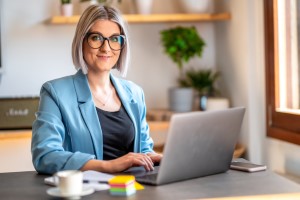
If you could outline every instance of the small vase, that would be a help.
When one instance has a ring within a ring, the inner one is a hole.
[[[186,13],[204,13],[208,12],[209,7],[210,3],[211,0],[181,0],[179,1],[181,5],[181,6]]]
[[[136,6],[137,11],[139,14],[143,14],[148,15],[146,14],[151,14],[152,10],[152,6],[153,0],[134,0],[134,2]]]
[[[207,103],[208,97],[205,95],[201,95],[199,98],[199,110],[202,111],[208,110],[207,109]]]
[[[62,4],[61,7],[61,15],[64,16],[69,17],[73,15],[73,5],[71,4]]]

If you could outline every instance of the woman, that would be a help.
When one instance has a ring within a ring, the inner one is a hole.
[[[160,162],[162,155],[153,152],[153,142],[149,135],[149,129],[145,119],[146,111],[144,96],[141,88],[129,81],[114,77],[111,73],[111,69],[116,68],[122,75],[126,74],[129,56],[128,34],[123,20],[120,14],[113,8],[93,5],[83,13],[78,23],[72,46],[72,55],[74,64],[78,70],[77,74],[47,82],[42,86],[40,97],[40,104],[33,127],[32,145],[31,149],[34,167],[38,172],[52,174],[58,171],[70,169],[93,170],[110,173],[121,172],[133,166],[143,166],[148,171],[153,170],[153,162]]]

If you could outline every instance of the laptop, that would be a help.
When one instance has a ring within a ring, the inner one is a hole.
[[[128,172],[136,177],[136,181],[146,184],[155,185],[160,185],[195,178],[226,172],[229,168],[232,160],[235,147],[239,134],[245,111],[246,110],[242,107],[220,110],[200,112],[201,111],[176,114],[172,115],[172,116],[166,142],[163,153],[164,156],[159,165],[154,171],[147,172],[142,168],[131,168]]]

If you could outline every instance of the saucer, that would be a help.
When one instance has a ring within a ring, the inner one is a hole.
[[[75,199],[79,199],[81,195],[82,196],[88,195],[94,193],[94,189],[90,187],[83,187],[82,192],[80,194],[76,195],[67,195],[61,194],[60,189],[57,187],[53,187],[55,188],[50,188],[47,190],[47,194],[51,196],[57,197],[70,198]]]
[[[98,183],[96,182],[97,183],[91,182],[93,183],[83,183],[83,186],[90,187],[94,189],[96,191],[109,190],[110,188],[109,184]]]

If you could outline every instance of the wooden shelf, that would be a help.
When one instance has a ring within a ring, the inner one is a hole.
[[[19,139],[30,138],[31,138],[32,134],[32,131],[30,130],[5,130],[7,131],[1,130],[0,133],[0,141],[3,140]]]
[[[148,121],[148,124],[151,132],[154,131],[163,131],[167,132],[169,127],[169,122],[167,121],[162,122],[160,121]]]
[[[231,17],[229,13],[218,13],[216,14],[157,14],[145,15],[133,14],[123,15],[125,19],[129,23],[150,23],[169,22],[193,22],[210,21],[214,21],[229,20]],[[75,16],[68,17],[60,16],[56,16],[52,17],[49,21],[50,24],[75,24],[79,21],[80,15],[73,15]]]

